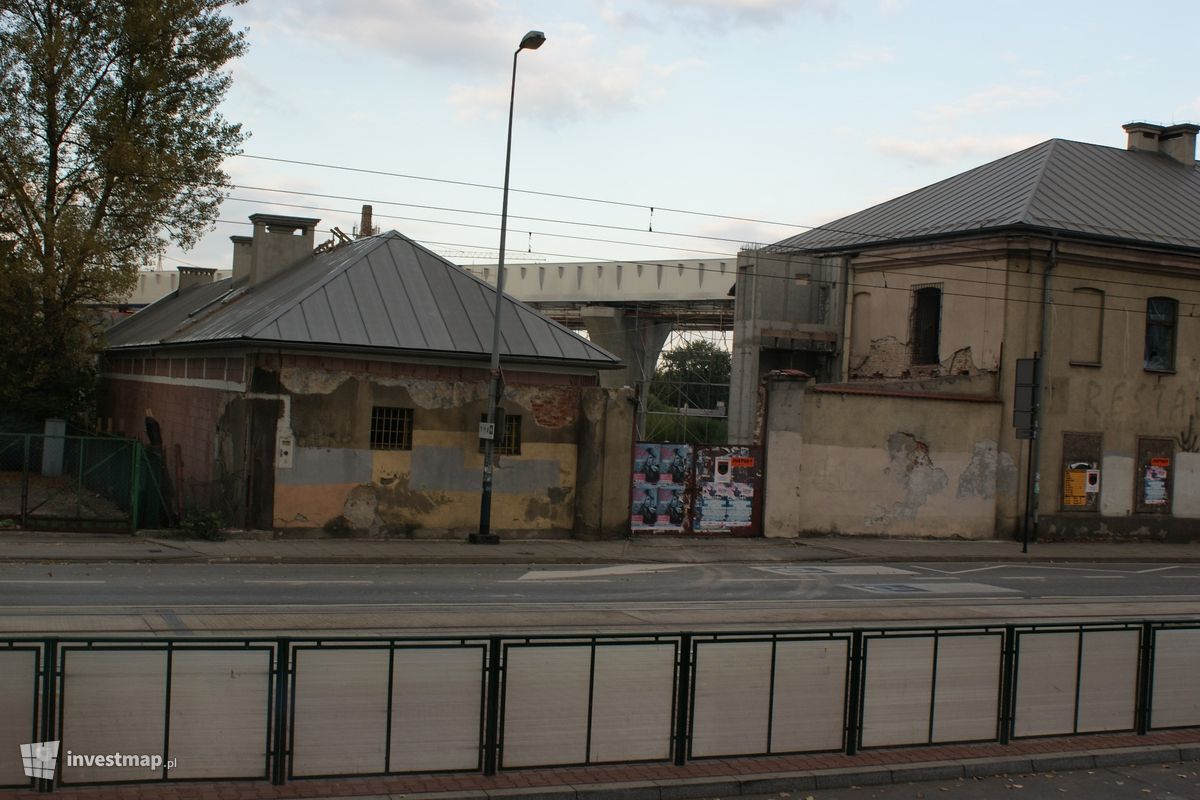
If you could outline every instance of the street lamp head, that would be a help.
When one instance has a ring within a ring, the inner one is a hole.
[[[519,45],[518,50],[524,49],[535,50],[539,48],[546,40],[545,34],[541,31],[529,31],[522,39]]]

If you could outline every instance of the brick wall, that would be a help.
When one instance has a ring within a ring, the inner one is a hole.
[[[214,442],[218,419],[225,401],[232,394],[217,389],[149,382],[109,374],[101,383],[98,400],[98,410],[101,421],[112,420],[112,432],[136,438],[146,443],[145,419],[146,409],[150,409],[161,430],[168,473],[177,490],[183,489],[185,503],[196,486],[206,484],[213,479]]]

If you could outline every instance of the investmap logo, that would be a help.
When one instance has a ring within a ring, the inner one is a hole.
[[[31,778],[38,778],[50,780],[54,778],[60,743],[59,741],[49,741],[47,742],[38,742],[20,745],[21,756],[25,775]]]
[[[164,760],[163,755],[153,754],[110,753],[104,754],[81,754],[66,750],[64,767],[125,767],[144,768],[154,771],[159,771],[164,767],[169,770],[176,767],[176,759]],[[20,745],[21,756],[25,775],[31,778],[54,779],[60,750],[60,741],[51,741],[25,744]]]

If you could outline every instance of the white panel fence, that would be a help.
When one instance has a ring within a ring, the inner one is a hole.
[[[18,745],[61,740],[55,780],[40,782],[39,788],[90,783],[189,780],[257,780],[281,783],[296,778],[444,771],[481,772],[543,766],[641,762],[685,762],[690,759],[833,751],[960,742],[1007,742],[1013,738],[1200,726],[1200,622],[1116,622],[1106,623],[732,633],[459,638],[197,639],[0,639],[0,786],[29,786]]]

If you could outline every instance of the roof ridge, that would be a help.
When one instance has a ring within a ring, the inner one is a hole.
[[[1050,162],[1054,156],[1058,145],[1062,140],[1058,138],[1048,139],[1048,146],[1033,183],[1033,187],[1026,197],[1019,214],[1017,224],[1031,224],[1029,220],[1029,213],[1040,190]]]
[[[293,309],[299,306],[363,259],[368,254],[382,245],[383,241],[393,234],[400,236],[396,231],[389,232],[366,238],[379,240],[369,244],[357,258],[349,260],[339,268],[334,270],[310,288],[310,290],[296,297],[289,304],[277,306],[277,312],[271,315],[247,332],[247,338],[253,338],[263,331],[267,326],[277,323],[280,318]],[[323,257],[338,252],[334,250],[327,253],[315,254],[306,261],[278,273],[274,277],[279,277]]]

